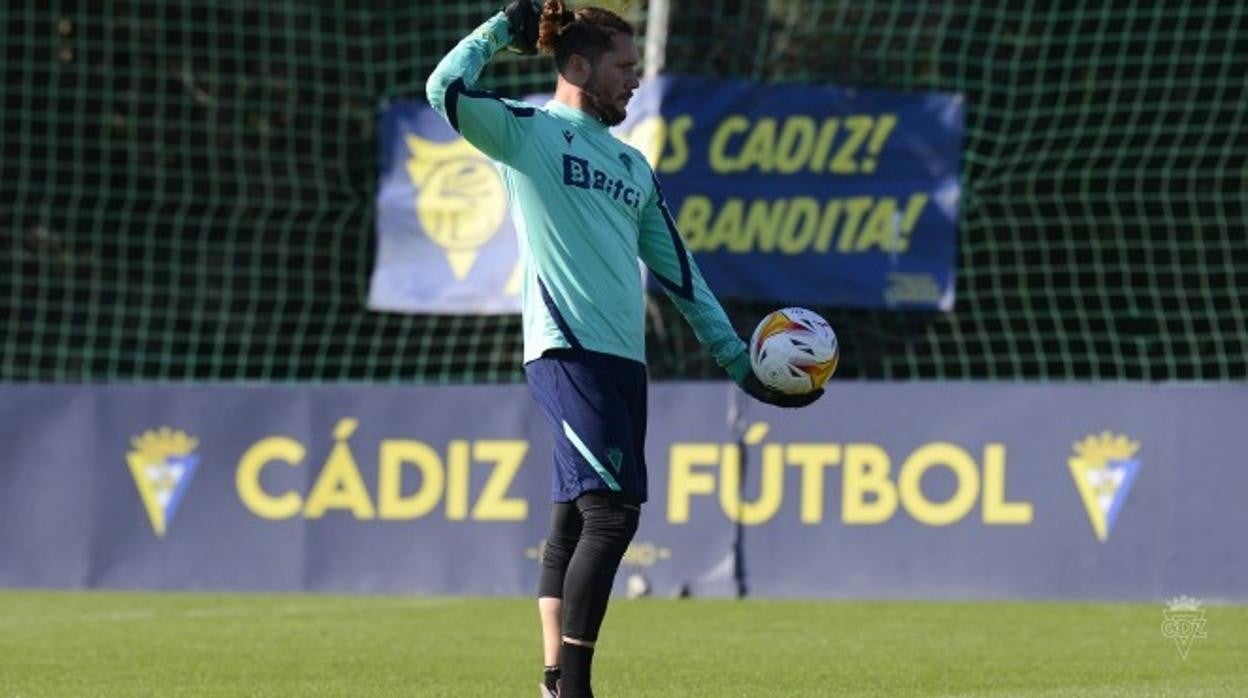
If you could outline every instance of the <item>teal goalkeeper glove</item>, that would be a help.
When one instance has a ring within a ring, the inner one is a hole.
[[[537,53],[537,45],[543,0],[514,0],[503,9],[511,30],[512,40],[509,48],[515,52],[524,55],[531,55]]]
[[[818,400],[824,394],[824,389],[820,388],[809,393],[794,395],[779,392],[764,385],[753,372],[748,353],[743,353],[725,367],[732,378],[744,392],[760,402],[783,408],[799,408],[807,406]]]

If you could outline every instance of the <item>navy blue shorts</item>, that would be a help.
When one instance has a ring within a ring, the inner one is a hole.
[[[547,351],[543,356],[525,365],[527,384],[554,431],[554,467],[552,477],[552,501],[569,503],[587,491],[607,491],[617,493],[626,501],[641,503],[647,499],[647,477],[644,449],[647,415],[647,376],[644,364],[617,356],[583,350],[561,349]]]

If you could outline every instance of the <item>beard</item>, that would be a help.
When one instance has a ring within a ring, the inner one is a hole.
[[[592,75],[582,89],[586,103],[593,111],[599,120],[608,127],[616,126],[624,121],[626,114],[626,110],[616,106],[615,101],[602,94],[595,79]]]

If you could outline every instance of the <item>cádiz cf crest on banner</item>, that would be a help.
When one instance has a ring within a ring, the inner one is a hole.
[[[520,277],[515,233],[508,212],[505,190],[498,167],[450,128],[444,119],[425,104],[396,103],[389,106],[382,117],[381,180],[377,200],[377,259],[370,288],[369,307],[376,310],[437,314],[498,314],[519,312]]]

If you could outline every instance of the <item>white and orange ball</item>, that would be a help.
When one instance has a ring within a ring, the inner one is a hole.
[[[753,371],[762,384],[781,393],[797,395],[808,393],[821,388],[835,371],[839,358],[837,338],[830,325],[818,314],[805,308],[791,307],[771,312],[759,323],[751,338],[749,349]]]

